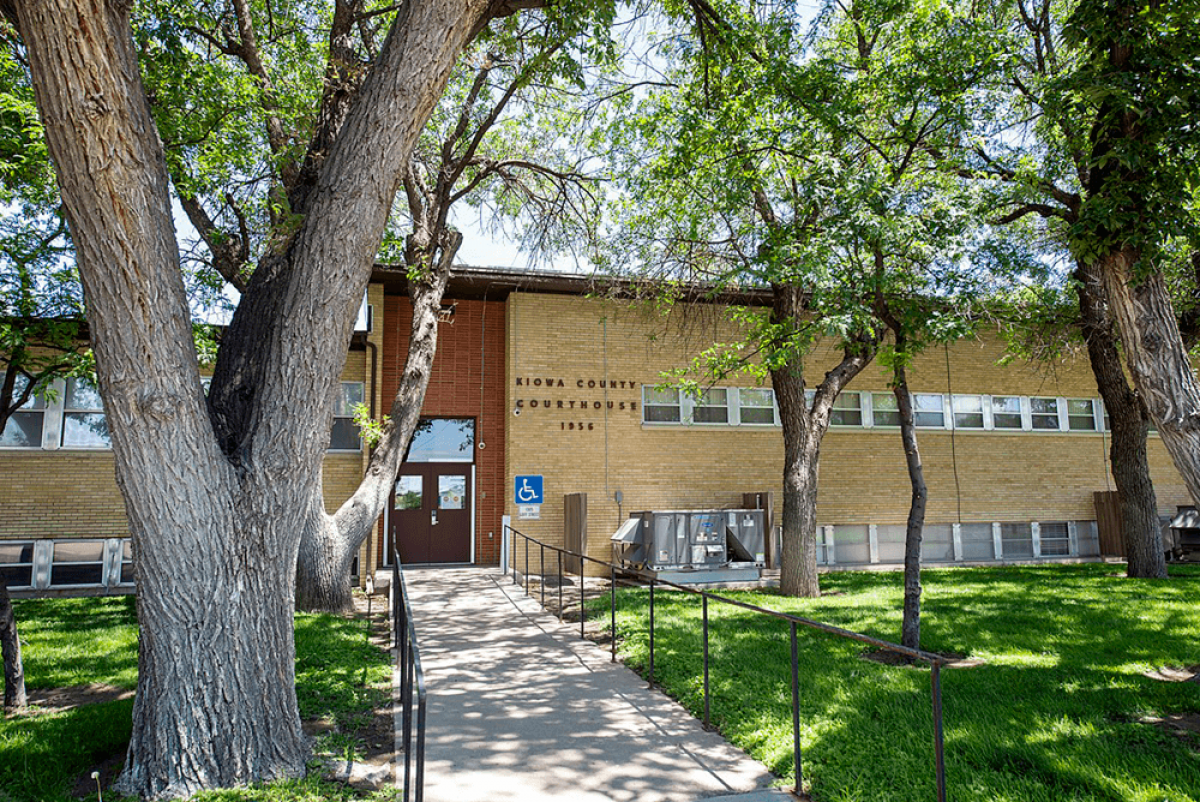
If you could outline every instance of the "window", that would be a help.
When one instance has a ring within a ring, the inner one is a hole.
[[[33,560],[34,544],[30,542],[10,542],[0,542],[0,578],[11,588],[33,586]]]
[[[953,425],[955,429],[981,429],[985,428],[982,396],[976,396],[972,395],[964,396],[955,395],[952,400],[953,418]]]
[[[119,576],[117,580],[119,584],[135,584],[135,571],[133,562],[132,547],[132,541],[127,539],[121,542],[120,547],[120,555]]]
[[[1058,414],[1058,400],[1054,398],[1039,398],[1030,398],[1031,420],[1033,430],[1059,430],[1060,426]]]
[[[894,395],[882,393],[871,393],[873,422],[875,426],[900,426],[900,415],[897,401]]]
[[[862,426],[861,394],[857,392],[841,392],[832,405],[830,424],[834,426]]]
[[[105,543],[101,540],[57,540],[54,545],[53,561],[51,569],[51,585],[59,586],[70,585],[101,585],[104,581],[104,559]]]
[[[1010,396],[991,396],[991,403],[993,429],[1002,429],[1019,430],[1023,428],[1020,397]]]
[[[738,401],[740,412],[740,420],[741,424],[768,425],[776,424],[775,415],[773,390],[762,388],[743,388],[738,391]]]
[[[945,428],[944,401],[943,396],[939,394],[913,394],[914,420],[916,426],[920,427]]]
[[[694,423],[712,423],[723,424],[729,422],[728,398],[729,392],[725,389],[706,389],[693,403],[692,419]]]
[[[331,431],[329,449],[343,451],[361,451],[361,442],[358,429],[353,420],[355,406],[364,402],[364,386],[362,382],[342,382],[340,394],[335,409],[333,425]]]
[[[438,475],[438,509],[445,510],[460,510],[465,509],[465,501],[467,493],[467,475]]]
[[[1072,431],[1096,431],[1096,426],[1093,399],[1067,399],[1068,428]]]
[[[398,477],[395,486],[395,510],[403,510],[420,509],[423,505],[423,477],[419,475],[405,475]]]
[[[658,389],[651,386],[643,386],[643,401],[644,421],[649,422],[659,422],[680,423],[682,419],[681,414],[680,393],[678,389]]]
[[[45,413],[45,403],[43,397],[34,395],[20,409],[11,415],[0,437],[0,447],[25,448],[40,448],[42,444],[42,435]],[[28,383],[26,377],[18,375],[14,387],[14,399],[20,397]],[[5,379],[5,373],[0,373],[0,383]]]
[[[414,432],[406,462],[473,462],[475,447],[475,420],[471,418],[421,418]]]
[[[111,444],[108,426],[99,392],[93,383],[84,378],[71,378],[67,380],[63,415],[62,446],[74,448],[109,448]]]
[[[1042,522],[1039,527],[1040,541],[1040,556],[1070,556],[1070,547],[1069,526],[1067,522]]]
[[[945,424],[943,396],[936,394],[912,394],[914,424],[920,427],[943,428]],[[901,418],[897,400],[893,393],[872,393],[872,405],[873,421],[875,426],[900,426]]]

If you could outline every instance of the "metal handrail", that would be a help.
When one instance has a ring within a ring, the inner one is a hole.
[[[648,635],[649,645],[648,680],[653,686],[655,655],[654,598],[656,586],[660,585],[702,597],[703,607],[704,728],[710,728],[709,648],[708,603],[712,600],[788,622],[790,631],[793,743],[796,776],[794,790],[797,795],[802,795],[803,777],[801,763],[797,629],[801,626],[863,643],[928,663],[930,667],[935,756],[935,773],[938,802],[946,802],[946,789],[943,719],[940,670],[946,659],[934,653],[908,647],[828,624],[752,604],[703,590],[656,578],[653,574],[638,572],[570,550],[539,541],[505,524],[505,533],[523,538],[525,546],[525,560],[524,591],[529,596],[529,543],[536,544],[542,553],[548,548],[558,553],[559,571],[559,617],[562,621],[562,560],[564,556],[580,559],[580,637],[584,638],[584,563],[588,562],[607,567],[610,574],[611,660],[616,662],[616,573],[633,574],[649,585]],[[517,584],[516,555],[510,550],[513,584]],[[542,602],[544,607],[545,584],[543,556]],[[503,566],[504,573],[509,573],[508,563]]]
[[[427,695],[424,675],[411,606],[398,553],[394,551],[391,590],[393,637],[396,647],[401,686],[400,690],[403,713],[404,778],[403,799],[408,802],[411,791],[415,791],[415,802],[423,802]],[[415,744],[414,750],[414,692],[416,701]],[[415,756],[415,781],[412,775]]]

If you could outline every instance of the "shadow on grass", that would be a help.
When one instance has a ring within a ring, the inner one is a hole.
[[[27,686],[32,689],[103,683],[125,688],[135,688],[137,667],[137,639],[136,602],[133,596],[118,597],[26,600],[14,601],[14,611],[23,644],[23,660]]]
[[[1175,570],[1169,582],[1112,577],[1113,565],[927,571],[922,646],[936,652],[956,651],[988,659],[983,666],[942,672],[948,784],[951,798],[1023,800],[1196,800],[1200,789],[1200,759],[1196,739],[1176,737],[1139,720],[1147,713],[1200,711],[1200,697],[1191,683],[1160,683],[1140,675],[1145,666],[1193,663],[1200,616],[1192,583],[1196,569]],[[934,797],[934,757],[929,670],[891,667],[861,660],[861,644],[802,629],[799,639],[800,699],[804,772],[816,800],[926,800]],[[790,653],[787,623],[710,602],[710,675],[712,722],[729,738],[784,777],[792,777]],[[788,599],[764,593],[727,595],[892,640],[899,632],[902,585],[900,574],[830,574],[822,583],[844,594],[815,600]],[[703,712],[702,648],[699,599],[674,592],[656,594],[655,680],[698,716]],[[618,630],[626,660],[645,673],[648,657],[646,590],[623,592],[618,601]]]
[[[78,775],[89,770],[97,764],[125,750],[131,734],[132,699],[86,706],[59,713],[30,715],[0,721],[0,789],[14,802],[58,802],[66,800]]]

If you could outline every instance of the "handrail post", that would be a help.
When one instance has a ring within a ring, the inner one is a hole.
[[[710,729],[710,667],[708,597],[707,592],[702,592],[702,618],[703,640],[703,682],[704,704],[704,716],[703,725],[706,730]]]
[[[423,802],[423,792],[425,760],[426,705],[426,699],[423,694],[418,697],[417,722],[417,744],[415,802]]]
[[[564,619],[563,588],[563,551],[557,551],[558,563],[558,617],[561,625]]]
[[[527,536],[523,536],[525,547],[525,565],[524,588],[527,597],[529,594],[529,539]]]
[[[653,577],[650,579],[649,592],[649,652],[648,681],[653,686],[654,678],[655,635],[654,618],[655,581]]]
[[[935,767],[938,802],[946,802],[946,789],[943,727],[940,670],[940,661],[931,661],[931,686],[935,748]]]
[[[540,543],[540,575],[541,597],[541,605],[544,610],[545,604],[545,543]]]
[[[616,602],[615,579],[615,566],[610,563],[610,636],[611,662],[616,662]]]
[[[798,796],[803,796],[803,778],[801,758],[799,703],[798,654],[797,641],[797,625],[795,621],[790,621],[790,628],[792,702],[793,738],[795,773],[795,782],[794,793]]]
[[[580,639],[585,639],[585,593],[586,588],[585,581],[585,559],[581,555],[580,560],[579,582],[580,590]]]

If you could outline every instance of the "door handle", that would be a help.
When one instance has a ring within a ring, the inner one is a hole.
[[[431,525],[437,525],[438,523],[437,510],[431,510]]]

